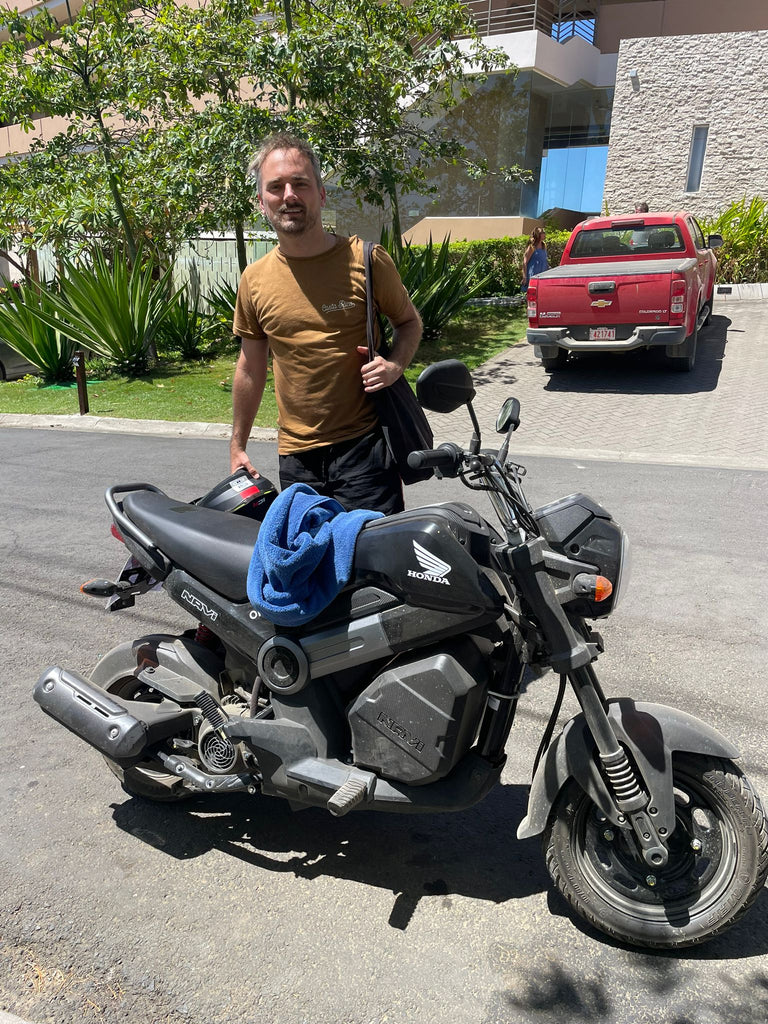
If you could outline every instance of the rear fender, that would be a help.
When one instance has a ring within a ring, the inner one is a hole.
[[[209,649],[195,642],[191,637],[162,634],[153,634],[126,642],[112,649],[99,661],[89,676],[93,682],[106,689],[120,678],[142,674],[142,678],[150,684],[152,675],[156,676],[158,690],[170,698],[181,703],[190,701],[204,688],[218,699],[219,693],[218,682],[223,666],[220,658]]]
[[[670,835],[675,826],[675,810],[671,765],[672,753],[680,751],[733,759],[739,756],[739,750],[719,732],[695,717],[679,710],[652,703],[636,702],[628,697],[608,701],[608,715],[617,736],[642,776],[650,796],[649,806],[657,809],[651,816],[656,828],[665,827]],[[516,831],[519,840],[543,833],[552,807],[565,784],[572,776],[607,818],[618,825],[619,812],[597,766],[596,747],[583,713],[569,721],[549,747],[537,770],[531,788],[527,814]]]

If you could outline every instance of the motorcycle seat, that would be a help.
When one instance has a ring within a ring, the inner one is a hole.
[[[139,490],[128,493],[122,501],[123,511],[127,518],[146,534],[172,563],[229,600],[237,602],[247,601],[246,584],[249,565],[260,527],[258,522],[246,517],[181,502],[155,491]]]

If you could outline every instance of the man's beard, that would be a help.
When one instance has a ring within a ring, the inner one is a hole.
[[[314,227],[318,219],[317,214],[313,215],[304,207],[281,207],[272,218],[267,218],[273,228],[287,234],[302,234]],[[297,219],[284,216],[289,213],[300,213],[304,216]]]

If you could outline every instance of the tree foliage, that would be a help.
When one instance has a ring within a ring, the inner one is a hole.
[[[51,242],[59,255],[70,256],[95,237],[106,249],[122,243],[133,260],[140,249],[167,263],[182,240],[209,228],[235,227],[244,263],[243,226],[258,219],[253,186],[245,174],[249,156],[266,133],[288,127],[310,137],[337,181],[359,199],[390,210],[395,236],[399,237],[398,193],[426,190],[428,169],[439,161],[462,161],[463,146],[444,126],[444,115],[489,71],[503,67],[506,59],[477,39],[466,7],[457,0],[378,0],[201,0],[195,7],[164,0],[88,0],[70,23],[58,24],[46,9],[30,17],[0,11],[0,26],[9,36],[0,46],[0,120],[34,131],[41,117],[61,118],[52,137],[35,136],[28,154],[0,165],[0,245],[32,248]]]

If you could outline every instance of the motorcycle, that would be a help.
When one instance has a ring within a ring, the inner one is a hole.
[[[759,797],[733,760],[739,752],[719,731],[683,711],[628,697],[606,699],[594,666],[605,645],[591,623],[612,614],[627,583],[627,535],[600,504],[580,492],[532,509],[522,489],[523,469],[508,457],[512,436],[520,421],[520,404],[511,397],[502,406],[495,428],[504,438],[498,451],[482,449],[471,375],[462,362],[447,360],[426,368],[416,385],[419,400],[430,412],[450,413],[466,405],[473,429],[467,450],[451,442],[410,454],[410,464],[487,494],[500,523],[499,530],[463,501],[447,501],[367,522],[357,535],[351,578],[326,608],[302,626],[278,627],[250,604],[245,588],[248,569],[268,496],[261,480],[237,474],[197,503],[181,503],[148,483],[113,486],[105,493],[115,532],[131,555],[119,580],[94,580],[81,588],[119,610],[158,586],[199,621],[183,635],[153,634],[122,644],[104,656],[88,678],[68,668],[50,667],[37,681],[33,696],[45,712],[101,753],[128,793],[158,801],[238,791],[284,798],[296,809],[315,805],[338,817],[359,809],[406,813],[442,812],[469,809],[499,783],[518,702],[529,680],[551,669],[559,676],[559,691],[534,761],[527,813],[516,832],[519,839],[540,836],[550,877],[573,911],[616,940],[641,947],[676,948],[702,943],[733,925],[756,899],[768,876],[768,828]],[[568,685],[582,709],[554,735]]]

